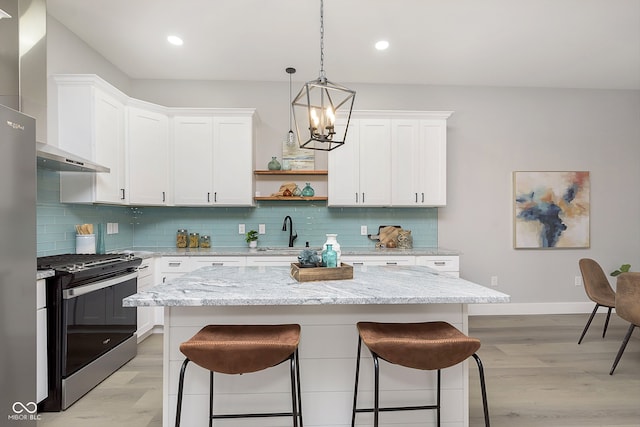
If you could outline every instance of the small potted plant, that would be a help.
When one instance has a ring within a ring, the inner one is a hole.
[[[245,241],[248,243],[250,248],[255,248],[257,247],[258,233],[256,230],[251,230],[246,233]]]

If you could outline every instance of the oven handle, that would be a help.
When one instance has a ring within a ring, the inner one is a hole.
[[[137,278],[138,274],[137,272],[133,272],[128,274],[119,276],[112,278],[81,286],[69,289],[63,290],[63,299],[72,299],[86,294],[92,292],[105,288],[133,279]]]

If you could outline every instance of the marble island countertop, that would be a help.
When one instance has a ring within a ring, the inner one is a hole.
[[[215,266],[205,267],[153,287],[124,299],[123,306],[259,306],[363,304],[428,304],[451,303],[503,303],[511,300],[508,295],[459,278],[451,277],[424,266],[373,266],[354,268],[354,279],[345,280],[298,282],[290,276],[290,267],[232,267]]]

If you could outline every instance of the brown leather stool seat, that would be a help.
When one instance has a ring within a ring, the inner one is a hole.
[[[480,359],[475,352],[482,346],[479,340],[467,336],[447,322],[397,323],[358,322],[359,336],[352,418],[352,426],[354,426],[357,412],[374,412],[374,427],[378,426],[379,412],[388,411],[420,410],[435,409],[437,414],[437,425],[440,426],[440,394],[441,370],[456,365],[473,356],[478,365],[482,392],[485,421],[485,426],[489,427],[489,419],[483,368]],[[379,406],[379,358],[390,363],[419,370],[437,370],[437,403],[430,405],[383,408]],[[361,346],[363,341],[371,353],[374,363],[374,408],[357,408],[357,396]]]
[[[293,427],[303,426],[302,417],[298,349],[300,338],[300,324],[285,324],[281,325],[207,325],[191,338],[180,345],[180,351],[187,357],[183,363],[180,375],[176,419],[176,427],[180,426],[180,420],[185,368],[190,361],[210,371],[210,410],[209,425],[212,426],[212,420],[218,418],[278,417],[293,416]],[[242,374],[260,371],[280,364],[288,360],[290,361],[291,377],[292,412],[282,413],[236,414],[213,415],[213,372],[228,374]]]

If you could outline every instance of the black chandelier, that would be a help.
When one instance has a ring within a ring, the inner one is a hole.
[[[344,144],[353,106],[355,91],[329,81],[326,77],[324,67],[324,15],[323,0],[320,0],[320,75],[318,79],[306,83],[292,102],[292,108],[300,147],[315,150],[330,151]],[[339,134],[336,126],[336,115],[342,117],[344,112],[346,119],[343,129],[341,125]]]

